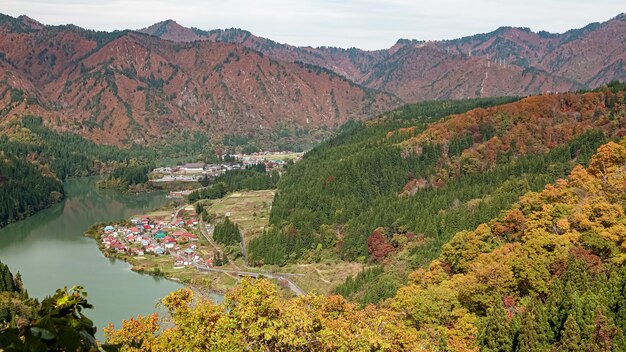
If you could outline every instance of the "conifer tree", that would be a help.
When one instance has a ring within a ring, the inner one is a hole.
[[[521,322],[518,345],[517,351],[521,352],[546,351],[550,350],[548,345],[550,332],[549,325],[545,314],[542,308],[536,300],[532,300],[528,306],[526,312],[522,315]]]
[[[563,330],[561,334],[561,341],[557,352],[575,352],[582,351],[583,346],[582,348],[581,330],[576,321],[574,315],[570,314],[565,322]]]
[[[487,315],[482,322],[482,327],[479,332],[478,341],[481,346],[481,351],[488,352],[509,352],[513,350],[513,341],[510,327],[508,321],[506,312],[501,302],[495,306],[490,307],[487,311]]]

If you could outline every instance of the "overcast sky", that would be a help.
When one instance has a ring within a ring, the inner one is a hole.
[[[0,12],[14,16],[24,14],[46,24],[75,24],[85,28],[110,31],[116,29],[138,29],[166,19],[173,19],[183,26],[205,29],[228,28],[235,27],[244,29],[279,42],[302,46],[323,46],[356,47],[367,49],[388,48],[400,38],[427,40],[451,39],[473,34],[489,32],[503,25],[529,27],[535,31],[563,32],[569,29],[581,27],[591,22],[602,22],[626,11],[626,2],[619,0],[432,0],[345,0],[341,1],[323,0],[176,0],[0,0]]]

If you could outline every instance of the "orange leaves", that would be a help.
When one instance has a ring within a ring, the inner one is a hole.
[[[570,174],[569,178],[572,185],[576,188],[582,190],[586,192],[596,192],[600,190],[601,186],[600,181],[589,173],[586,169],[579,165],[578,165],[573,168]]]
[[[167,309],[174,310],[180,308],[189,304],[193,299],[193,294],[191,290],[187,289],[180,289],[169,294],[169,295],[162,299],[162,303],[164,304]]]
[[[610,142],[599,148],[597,153],[592,158],[588,170],[589,173],[595,176],[604,178],[608,173],[612,171],[617,167],[623,167],[626,160],[626,148],[618,143]]]
[[[122,350],[139,351],[170,351],[175,350],[194,351],[229,351],[233,350],[268,351],[301,351],[372,350],[391,351],[418,350],[419,346],[416,330],[406,327],[395,312],[370,306],[362,309],[339,296],[324,297],[314,295],[282,300],[273,284],[265,280],[254,280],[245,278],[240,285],[228,293],[224,305],[216,306],[208,301],[198,300],[192,305],[186,299],[188,295],[178,292],[169,296],[168,303],[176,300],[178,308],[170,312],[175,325],[159,333],[155,318],[140,318],[128,320],[119,331],[113,331],[111,326],[106,336],[111,343],[123,344]]]
[[[123,321],[119,330],[115,330],[113,325],[109,323],[108,327],[103,329],[108,344],[124,344],[124,351],[142,351],[151,350],[154,346],[156,335],[160,328],[157,315],[153,314],[146,316],[140,316]]]
[[[501,221],[495,221],[491,226],[492,230],[496,236],[498,236],[509,241],[512,241],[521,237],[523,233],[525,226],[526,219],[522,211],[518,209],[514,209],[508,211],[505,215]]]
[[[432,344],[439,339],[447,338],[447,348],[453,350],[474,350],[475,328],[471,315],[456,315],[451,312],[465,309],[472,313],[482,314],[488,306],[506,296],[517,299],[528,296],[544,295],[549,292],[554,279],[572,258],[583,259],[594,272],[602,272],[605,262],[626,263],[626,216],[623,206],[626,201],[626,148],[612,142],[600,148],[588,171],[579,166],[574,168],[568,180],[559,180],[539,193],[530,192],[521,197],[518,203],[498,219],[479,226],[473,231],[459,231],[450,242],[443,246],[439,260],[434,260],[428,270],[420,269],[409,275],[410,284],[399,290],[397,296],[388,304],[404,314]],[[474,332],[460,336],[459,326]]]
[[[510,104],[501,105],[486,109],[475,109],[462,114],[452,115],[431,125],[424,131],[400,143],[406,149],[427,144],[446,145],[456,138],[467,136],[473,137],[474,145],[466,149],[467,156],[481,161],[480,169],[487,169],[494,164],[499,153],[510,153],[515,156],[546,152],[551,149],[565,144],[582,134],[592,129],[601,130],[607,135],[613,137],[622,136],[626,133],[622,123],[616,123],[622,120],[626,110],[625,104],[621,103],[609,108],[605,105],[604,92],[592,92],[583,94],[568,93],[553,95],[532,96]],[[442,161],[449,164],[449,169],[456,170],[454,157],[449,159],[444,154]],[[467,171],[477,170],[476,164]]]

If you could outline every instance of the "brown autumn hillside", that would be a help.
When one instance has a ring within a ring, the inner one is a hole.
[[[602,131],[605,135],[615,139],[626,137],[626,127],[623,122],[626,115],[626,97],[623,91],[614,93],[607,89],[596,92],[551,94],[527,97],[519,101],[485,109],[474,109],[462,114],[452,115],[431,125],[422,132],[414,135],[414,128],[403,128],[388,133],[387,138],[397,135],[413,135],[400,143],[405,152],[414,152],[420,154],[423,146],[430,144],[442,145],[444,150],[438,163],[439,171],[428,180],[412,180],[403,188],[403,194],[414,194],[417,189],[430,185],[440,185],[450,179],[466,173],[486,172],[493,168],[502,153],[520,156],[545,153],[556,147],[564,145],[581,135],[591,130]],[[455,148],[454,143],[467,145],[467,148],[452,157],[449,150]]]
[[[402,103],[433,99],[535,94],[550,91],[565,91],[597,86],[610,81],[626,79],[626,15],[621,15],[603,23],[597,23],[561,34],[534,33],[527,29],[503,27],[493,32],[449,41],[427,42],[401,39],[390,49],[373,51],[355,49],[294,47],[259,37],[240,29],[206,31],[183,27],[170,19],[139,31],[94,32],[74,26],[47,26],[25,16],[15,18],[0,14],[0,115],[3,119],[33,114],[42,116],[55,129],[76,131],[98,142],[122,145],[155,142],[170,131],[206,131],[217,141],[226,133],[245,136],[266,135],[285,126],[292,129],[333,129],[349,119],[369,118]]]
[[[224,134],[247,135],[272,130],[279,126],[291,126],[314,129],[338,127],[349,119],[363,119],[374,116],[400,103],[393,95],[364,88],[330,71],[295,63],[278,61],[241,45],[209,42],[176,43],[129,31],[107,33],[90,31],[73,26],[41,26],[26,17],[14,18],[2,15],[0,22],[0,109],[2,118],[32,114],[40,115],[55,128],[76,131],[98,142],[125,145],[132,143],[151,143],[173,130],[191,130],[204,131],[218,137]]]
[[[176,41],[207,40],[242,44],[282,61],[299,61],[324,67],[367,87],[379,89],[395,94],[407,102],[435,99],[535,94],[548,91],[568,91],[585,87],[594,88],[614,80],[626,80],[626,15],[622,14],[604,23],[594,23],[580,29],[574,29],[561,34],[543,32],[535,33],[526,28],[501,27],[493,32],[452,40],[430,42],[411,40],[400,40],[388,50],[365,51],[358,49],[296,47],[255,36],[249,32],[239,29],[205,31],[185,28],[170,20],[139,30],[145,33]]]

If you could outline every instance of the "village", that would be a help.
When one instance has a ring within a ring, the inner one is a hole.
[[[200,265],[212,267],[215,253],[199,248],[198,226],[199,222],[194,214],[186,220],[181,217],[176,217],[171,221],[166,221],[162,219],[152,219],[147,216],[130,219],[132,226],[116,225],[108,225],[103,228],[100,237],[102,247],[107,251],[128,256],[142,256],[146,255],[163,256],[170,256],[173,261],[173,268],[178,269]]]
[[[166,277],[196,288],[207,288],[211,291],[224,292],[234,286],[244,276],[273,278],[286,291],[299,296],[310,291],[325,292],[345,278],[362,270],[360,265],[347,265],[343,263],[329,263],[318,266],[309,264],[284,267],[278,273],[272,266],[261,268],[249,266],[246,251],[247,243],[262,233],[269,222],[271,206],[275,193],[274,189],[233,191],[219,199],[206,200],[197,204],[189,204],[185,196],[199,187],[193,186],[181,191],[179,183],[169,193],[168,198],[175,198],[165,207],[115,223],[98,225],[87,231],[86,235],[95,238],[105,256],[121,259],[130,263],[133,271]],[[240,169],[253,165],[264,164],[266,169],[276,170],[291,160],[297,161],[302,157],[301,153],[270,154],[266,152],[253,155],[236,155],[237,163],[208,164],[194,163],[168,168],[155,169],[154,173],[168,173],[172,176],[193,178],[195,183],[203,175],[218,175],[227,171]],[[214,229],[228,218],[240,228],[241,241],[235,245],[220,243],[213,238]],[[206,219],[202,216],[205,212],[210,215]]]
[[[244,169],[249,166],[264,164],[268,172],[275,170],[280,170],[291,160],[295,162],[299,161],[302,157],[304,153],[296,153],[287,151],[281,152],[274,152],[267,151],[249,154],[227,154],[222,157],[223,162],[215,164],[209,164],[201,162],[189,163],[173,167],[165,167],[155,168],[151,174],[151,181],[159,183],[168,182],[196,182],[201,178],[205,176],[210,179],[214,179],[230,170]]]
[[[208,288],[212,291],[223,292],[237,283],[241,277],[247,276],[256,277],[263,276],[277,281],[281,286],[297,295],[305,293],[291,278],[303,276],[296,273],[276,273],[247,266],[245,258],[245,246],[240,245],[254,236],[258,235],[267,224],[269,216],[269,206],[274,194],[273,190],[233,192],[223,199],[216,200],[210,209],[218,217],[211,221],[216,221],[231,217],[241,228],[241,243],[236,246],[238,254],[234,256],[225,245],[213,240],[214,224],[202,221],[194,206],[178,199],[164,208],[155,210],[147,214],[134,216],[128,220],[109,224],[101,224],[90,229],[84,234],[95,239],[104,255],[108,257],[121,259],[130,263],[133,271],[165,277],[198,288]]]

